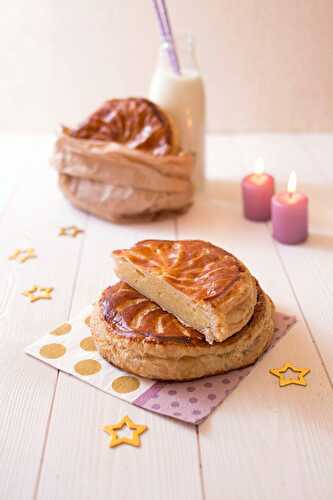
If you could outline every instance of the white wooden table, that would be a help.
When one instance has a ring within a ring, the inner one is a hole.
[[[208,188],[190,212],[177,220],[131,226],[111,225],[73,209],[57,190],[55,173],[47,166],[53,137],[1,136],[0,208],[0,500],[33,499],[45,500],[124,499],[162,500],[169,499],[213,500],[256,499],[331,500],[333,496],[333,135],[309,136],[271,135],[249,136],[214,136],[208,139]],[[207,421],[197,428],[134,407],[23,354],[24,347],[93,300],[102,288],[114,279],[110,261],[110,250],[150,237],[207,239],[228,249],[244,260],[274,300],[279,310],[296,315],[298,320],[290,333],[264,359]],[[305,245],[292,247],[282,246],[272,240],[270,224],[250,223],[241,217],[239,182],[259,155],[264,157],[268,171],[276,176],[280,188],[293,168],[298,173],[301,189],[309,195],[311,202],[311,237]],[[107,437],[102,431],[103,425],[117,421],[125,414],[150,428],[142,437],[143,446],[138,449],[126,446],[109,450]],[[281,366],[287,360],[311,369],[306,388],[291,386],[281,389],[276,378],[268,374],[269,368]],[[35,283],[55,287],[53,300],[30,303],[20,293]],[[20,265],[7,260],[16,247],[36,247],[38,258]],[[59,226],[72,224],[85,229],[85,233],[76,239],[56,238]]]

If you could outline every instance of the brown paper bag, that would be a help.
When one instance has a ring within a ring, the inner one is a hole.
[[[82,209],[108,220],[117,222],[135,220],[139,218],[154,218],[162,214],[168,214],[185,210],[192,204],[193,190],[191,179],[193,168],[193,156],[188,154],[157,156],[141,151],[130,149],[117,143],[85,139],[77,139],[62,133],[56,143],[52,162],[59,173],[59,185],[64,194],[73,204]]]

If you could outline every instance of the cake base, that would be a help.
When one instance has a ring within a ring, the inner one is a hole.
[[[157,305],[123,282],[104,291],[91,316],[90,325],[96,346],[103,358],[121,369],[140,376],[157,380],[182,381],[195,379],[223,373],[253,364],[268,347],[272,338],[274,329],[274,307],[269,297],[258,286],[258,300],[252,317],[248,324],[239,332],[223,342],[208,344],[199,332],[182,324],[171,314],[164,311]]]

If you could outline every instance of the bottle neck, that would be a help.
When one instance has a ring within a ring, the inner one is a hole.
[[[195,44],[193,38],[189,33],[184,35],[177,35],[174,40],[180,72],[180,74],[185,73],[198,73],[199,69],[197,63],[195,49]],[[164,70],[176,73],[174,61],[172,54],[172,43],[167,41],[163,41],[160,46],[158,66]]]

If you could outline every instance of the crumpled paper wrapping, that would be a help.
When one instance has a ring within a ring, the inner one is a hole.
[[[52,161],[59,173],[59,185],[65,196],[76,206],[105,219],[116,222],[156,218],[158,215],[184,211],[192,204],[193,188],[191,180],[193,168],[193,156],[188,154],[157,156],[138,150],[132,150],[117,143],[85,139],[77,139],[62,133],[57,140]]]

